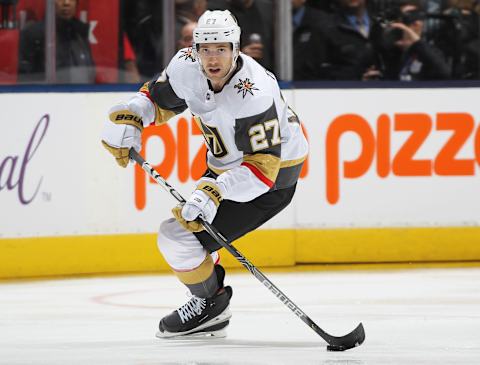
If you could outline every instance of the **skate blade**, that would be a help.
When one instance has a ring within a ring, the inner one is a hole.
[[[201,331],[193,333],[181,335],[177,335],[169,337],[164,337],[166,336],[161,337],[157,335],[157,337],[164,339],[173,341],[190,340],[194,341],[195,340],[199,340],[219,338],[223,338],[227,337],[227,333],[226,329],[220,329],[222,330],[212,331],[204,331],[206,332]],[[159,333],[158,331],[157,334]]]
[[[168,338],[169,339],[174,338],[185,339],[186,337],[190,338],[194,338],[217,337],[217,338],[226,337],[226,333],[225,328],[217,330],[210,331],[206,328],[215,326],[227,321],[232,317],[231,313],[228,306],[220,315],[191,330],[183,332],[171,332],[165,331],[163,332],[157,331],[155,337],[164,339]],[[203,332],[202,329],[207,329]]]

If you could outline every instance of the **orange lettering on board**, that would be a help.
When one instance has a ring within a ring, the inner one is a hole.
[[[340,181],[339,150],[340,140],[343,134],[347,132],[355,132],[361,140],[362,151],[356,160],[352,161],[345,161],[343,165],[344,171],[344,176],[348,178],[355,178],[364,174],[369,168],[373,160],[375,149],[375,138],[371,129],[367,121],[361,116],[354,114],[345,114],[334,119],[327,130],[326,143],[326,191],[327,199],[330,204],[335,204],[339,198]]]
[[[192,179],[196,181],[202,177],[205,172],[207,168],[206,160],[207,148],[203,142],[202,146],[196,154],[193,160],[190,170],[190,175]],[[191,123],[192,135],[203,135],[202,132],[199,128],[193,117],[192,116]]]
[[[186,119],[182,117],[178,120],[177,127],[177,154],[178,158],[177,165],[177,173],[179,181],[183,183],[187,181],[189,177],[189,128],[188,123]]]
[[[429,135],[432,128],[432,122],[430,116],[418,113],[420,114],[395,114],[394,127],[396,131],[411,131],[412,133],[399,150],[395,156],[392,163],[392,170],[395,175],[400,176],[432,176],[432,161],[428,159],[414,159],[413,157]]]
[[[477,163],[478,164],[480,165],[480,125],[475,134],[475,143],[474,141],[475,149],[475,155]]]
[[[141,154],[147,161],[149,160],[146,154],[148,140],[152,137],[159,137],[162,139],[164,147],[164,156],[163,160],[159,165],[153,166],[160,175],[166,179],[170,176],[174,166],[176,158],[176,141],[171,129],[166,123],[160,126],[151,126],[145,129],[142,134],[142,149]],[[135,204],[138,210],[144,209],[146,202],[146,175],[139,165],[135,165]],[[149,177],[149,182],[156,183],[153,179]]]
[[[450,138],[440,151],[437,156],[434,163],[434,169],[436,174],[446,176],[459,176],[474,175],[474,159],[456,159],[455,157],[472,133],[474,128],[474,119],[470,114],[464,113],[438,113],[436,130],[452,130],[453,132]]]
[[[390,162],[391,136],[390,138],[391,130],[391,124],[389,116],[385,114],[381,114],[377,120],[377,154],[376,158],[377,166],[377,172],[378,176],[384,178],[388,176],[390,172]]]

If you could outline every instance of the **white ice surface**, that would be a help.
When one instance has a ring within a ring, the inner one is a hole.
[[[0,364],[142,364],[226,365],[237,364],[288,364],[347,365],[480,364],[480,268],[464,269],[430,269],[402,271],[376,271],[268,273],[268,277],[311,317],[320,327],[334,335],[346,334],[362,320],[366,331],[366,341],[361,347],[341,353],[327,352],[323,340],[292,313],[249,273],[235,273],[227,276],[227,284],[232,285],[234,292],[231,304],[233,315],[226,339],[182,340],[161,340],[154,337],[158,320],[186,301],[185,290],[171,275],[129,276],[0,283]]]

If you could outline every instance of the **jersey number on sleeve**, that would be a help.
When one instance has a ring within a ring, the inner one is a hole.
[[[262,123],[256,124],[249,128],[250,143],[253,153],[276,145],[281,144],[280,131],[278,119],[272,119]],[[270,144],[267,134],[268,130],[272,130],[270,141]]]

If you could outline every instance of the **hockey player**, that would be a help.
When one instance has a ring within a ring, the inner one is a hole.
[[[225,272],[222,266],[215,264],[211,254],[221,247],[203,229],[196,219],[200,217],[211,223],[228,239],[232,241],[259,227],[286,207],[292,199],[303,162],[307,156],[308,146],[297,117],[288,107],[282,96],[275,76],[251,58],[239,52],[240,29],[230,11],[207,11],[200,17],[194,33],[194,48],[180,50],[159,77],[147,83],[127,102],[118,104],[111,109],[102,134],[102,143],[123,168],[129,164],[128,151],[132,147],[138,151],[141,147],[141,130],[151,124],[159,125],[188,108],[202,131],[208,148],[207,161],[208,169],[185,204],[172,209],[174,217],[161,223],[158,238],[158,248],[181,282],[187,286],[192,295],[190,301],[160,320],[158,337],[168,337],[192,335],[212,335],[223,336],[231,315],[228,308],[232,293],[232,288],[223,284]]]

